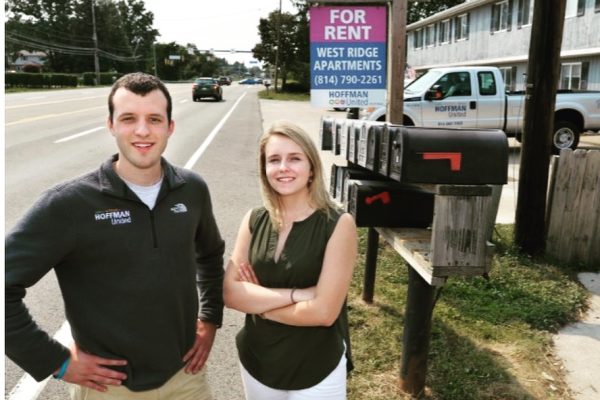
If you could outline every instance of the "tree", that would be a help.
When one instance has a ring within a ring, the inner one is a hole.
[[[143,1],[137,0],[120,0],[117,5],[123,24],[124,30],[132,48],[132,56],[141,56],[139,61],[134,63],[134,69],[138,70],[151,71],[153,68],[153,46],[159,33],[153,26],[154,16],[152,12],[145,10],[145,5]]]
[[[145,10],[143,2],[139,0],[68,0],[8,0],[5,4],[7,20],[5,24],[7,49],[9,54],[19,49],[40,50],[47,52],[48,59],[45,69],[60,72],[82,72],[94,70],[93,54],[94,47],[91,10],[93,4],[96,17],[96,28],[101,70],[118,70],[124,72],[140,69],[147,71],[152,64],[152,46],[159,31],[152,28],[153,14]],[[141,56],[137,62],[135,56]]]
[[[465,2],[462,0],[430,0],[428,1],[411,1],[408,3],[407,14],[407,24],[413,23],[444,10]]]
[[[300,48],[303,45],[307,47],[308,41],[304,39],[300,33],[301,30],[298,18],[290,13],[285,12],[280,14],[279,11],[272,11],[266,19],[260,18],[258,29],[262,41],[252,49],[254,57],[273,66],[277,65],[283,86],[285,86],[287,78],[289,72],[297,69],[300,62],[299,57],[301,53]]]

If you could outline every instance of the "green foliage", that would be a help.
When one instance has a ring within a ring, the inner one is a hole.
[[[548,355],[551,351],[551,335],[562,326],[577,319],[586,304],[588,294],[577,282],[572,271],[551,263],[544,259],[535,259],[519,254],[512,244],[512,226],[498,226],[494,240],[496,250],[489,278],[477,277],[467,278],[451,277],[441,290],[433,315],[426,382],[427,391],[423,398],[451,400],[478,399],[562,399],[567,395],[568,389],[559,371]],[[349,298],[352,347],[356,369],[349,380],[349,399],[391,400],[409,398],[398,390],[407,285],[408,267],[402,258],[381,239],[379,244],[374,305],[368,305],[361,301],[364,272],[364,256],[366,245],[366,232],[361,228],[359,239],[360,255],[350,291]],[[542,372],[553,376],[555,389],[549,387],[544,379],[539,379]]]
[[[82,74],[83,84],[87,86],[102,85],[111,85],[119,78],[125,74],[115,72],[111,73],[100,73],[100,82],[96,84],[96,76],[95,72],[87,72]]]
[[[289,93],[307,93],[310,91],[310,87],[306,86],[307,85],[299,82],[288,82],[282,86],[282,90]]]
[[[428,17],[434,14],[444,10],[455,6],[464,2],[464,0],[430,0],[428,1],[417,1],[419,2],[412,1],[408,3],[408,8],[407,23],[410,24],[412,23]]]
[[[295,93],[281,91],[277,92],[271,87],[271,88],[267,90],[263,90],[258,93],[260,99],[276,100],[291,101],[309,101],[310,97],[309,93],[305,92]]]
[[[10,87],[46,88],[59,87],[76,87],[78,82],[77,75],[61,74],[51,74],[29,73],[5,73],[5,86]]]
[[[121,72],[130,72],[136,70],[148,70],[152,65],[152,46],[159,32],[152,28],[153,14],[145,10],[143,0],[96,0],[92,1],[70,0],[44,1],[9,0],[5,2],[6,18],[5,26],[6,36],[6,53],[11,55],[22,49],[33,50],[41,50],[49,54],[43,70],[62,72],[80,72],[94,70],[94,52],[95,44],[93,40],[92,3],[94,8],[98,52],[101,71],[117,70]]]

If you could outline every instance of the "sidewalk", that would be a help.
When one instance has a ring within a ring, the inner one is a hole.
[[[563,361],[566,372],[566,379],[573,391],[575,400],[594,400],[600,398],[600,273],[583,273],[578,276],[583,285],[590,291],[590,309],[580,322],[566,327],[554,336],[555,348],[558,357]],[[273,121],[279,119],[287,119],[299,125],[309,133],[318,146],[319,140],[320,117],[344,118],[346,113],[312,107],[309,102],[296,102],[269,100],[259,100],[263,119],[263,129],[268,128]],[[519,173],[519,144],[511,138],[508,143],[511,148],[508,183],[503,188],[496,223],[514,223]],[[586,134],[581,137],[579,148],[590,149],[600,149],[600,134]],[[331,163],[340,162],[340,157],[328,152],[321,152],[327,183],[329,178]]]

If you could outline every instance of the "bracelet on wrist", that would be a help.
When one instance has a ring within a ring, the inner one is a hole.
[[[297,288],[292,288],[291,292],[290,293],[290,299],[292,303],[293,304],[298,303],[295,300],[293,295]]]
[[[55,375],[53,375],[53,378],[60,380],[64,377],[65,374],[67,369],[70,362],[70,357],[63,362],[60,368],[58,373]]]

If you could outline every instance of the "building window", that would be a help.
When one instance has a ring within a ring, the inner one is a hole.
[[[510,29],[510,13],[509,0],[505,0],[492,5],[491,33],[495,32],[506,31]]]
[[[469,21],[468,14],[463,14],[456,17],[455,24],[455,39],[456,41],[468,39],[469,29]]]
[[[413,45],[415,49],[421,49],[423,46],[423,31],[422,29],[418,29],[413,32]]]
[[[435,42],[435,24],[434,26],[433,24],[426,27],[425,36],[425,46],[428,47],[434,46]]]
[[[581,89],[582,63],[567,63],[561,65],[560,85],[558,89]]]
[[[502,75],[504,83],[504,87],[505,91],[514,91],[516,87],[516,67],[514,66],[510,66],[508,67],[500,67],[499,69]]]
[[[567,0],[565,14],[565,18],[580,16],[584,15],[585,11],[585,6],[586,0]],[[596,1],[596,4],[598,4],[598,1]]]
[[[440,36],[439,34],[440,43],[445,44],[450,42],[450,37],[451,33],[450,26],[450,20],[443,20],[440,25]]]
[[[484,71],[478,73],[478,82],[480,95],[486,96],[487,95],[496,95],[497,91],[496,90],[496,84],[494,76],[491,71]]]
[[[600,12],[600,0],[595,0],[595,12]]]
[[[532,24],[533,14],[533,8],[534,0],[519,0],[518,7],[518,21],[517,23],[519,27]]]

